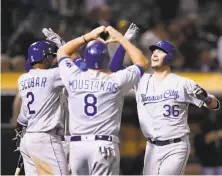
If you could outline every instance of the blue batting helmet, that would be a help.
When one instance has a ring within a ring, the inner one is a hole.
[[[53,43],[46,41],[38,41],[30,45],[30,47],[28,49],[28,59],[31,64],[41,62],[45,57],[46,56],[49,54],[57,56],[56,55],[57,49],[55,45]]]
[[[149,48],[152,53],[155,49],[159,49],[166,53],[167,53],[167,54],[164,59],[164,63],[168,65],[172,65],[174,61],[176,58],[176,49],[172,44],[167,41],[160,41],[155,45],[151,45]]]
[[[88,43],[85,49],[85,61],[88,68],[95,69],[102,69],[107,67],[110,59],[108,52],[108,50],[107,45],[103,42],[99,40],[93,40]]]

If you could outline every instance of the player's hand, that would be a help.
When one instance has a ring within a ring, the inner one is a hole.
[[[96,40],[96,39],[100,40],[104,42],[104,40],[100,38],[100,34],[106,31],[104,30],[106,29],[105,26],[101,26],[96,28],[95,29],[88,33],[84,35],[85,39],[88,41],[92,40]]]
[[[21,138],[22,138],[24,134],[24,130],[23,129],[24,127],[18,123],[17,122],[17,127],[15,129],[16,134],[15,138],[11,139],[14,141],[16,141],[16,150],[14,150],[14,152],[19,151],[20,147]]]
[[[58,48],[62,47],[65,43],[65,41],[56,33],[50,28],[49,29],[45,28],[42,29],[43,34],[47,37],[46,39],[54,43],[55,43]]]
[[[197,85],[193,91],[194,96],[198,99],[203,101],[207,104],[209,104],[212,100],[210,96],[208,96],[208,93],[202,88],[198,86]]]
[[[106,33],[107,31],[110,36],[110,39],[107,40],[106,43],[115,42],[120,42],[120,41],[123,37],[123,35],[115,29],[113,27],[109,26],[106,28]]]
[[[131,24],[128,29],[124,35],[124,37],[128,39],[130,41],[134,40],[137,36],[139,32],[139,29],[136,24],[132,23]]]
[[[114,147],[110,146],[109,147],[103,146],[98,148],[100,149],[99,150],[103,156],[103,157],[107,159],[108,157],[115,156],[115,152]]]

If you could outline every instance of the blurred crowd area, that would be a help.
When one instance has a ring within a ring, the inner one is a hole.
[[[174,44],[178,49],[178,57],[173,67],[174,70],[179,71],[218,72],[222,70],[222,22],[221,15],[222,1],[218,0],[172,0],[168,1],[162,0],[69,0],[2,0],[2,25],[1,65],[2,71],[25,71],[25,61],[27,58],[27,49],[30,44],[38,40],[45,39],[41,31],[43,27],[51,28],[60,35],[66,42],[100,25],[111,25],[124,34],[131,22],[138,24],[140,28],[140,33],[135,42],[138,47],[143,50],[147,57],[149,58],[151,54],[148,48],[150,44],[154,44],[161,40],[168,40]],[[111,57],[115,50],[117,44],[109,44],[109,50]],[[125,61],[125,65],[131,65],[130,59],[126,56]]]

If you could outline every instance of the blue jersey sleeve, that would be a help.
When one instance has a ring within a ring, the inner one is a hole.
[[[126,52],[122,45],[119,45],[114,54],[109,67],[112,72],[116,72],[125,68],[123,65],[124,57]]]

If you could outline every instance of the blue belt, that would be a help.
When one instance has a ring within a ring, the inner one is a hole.
[[[170,144],[175,143],[181,142],[183,140],[180,138],[174,138],[176,139],[172,139],[163,141],[158,141],[160,140],[153,141],[150,139],[148,139],[151,143],[157,145],[158,146],[162,146]]]

